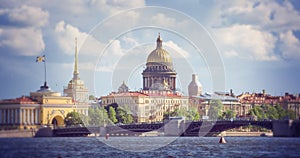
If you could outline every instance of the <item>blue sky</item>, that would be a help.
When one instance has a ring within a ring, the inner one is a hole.
[[[10,1],[1,0],[0,13],[0,83],[1,87],[0,99],[11,98],[27,95],[32,91],[36,91],[44,83],[43,64],[35,62],[35,57],[46,54],[47,70],[47,80],[52,90],[62,92],[64,87],[72,77],[74,54],[74,38],[78,37],[79,59],[79,73],[93,95],[100,96],[116,90],[122,81],[126,82],[132,90],[139,90],[142,86],[141,73],[145,66],[147,56],[155,47],[155,41],[159,31],[164,41],[164,47],[172,56],[175,68],[178,74],[177,87],[186,94],[186,88],[191,79],[191,73],[197,73],[205,91],[210,92],[217,90],[232,90],[237,94],[244,92],[260,92],[263,88],[269,93],[275,95],[281,95],[287,92],[295,94],[300,93],[300,65],[299,61],[300,57],[300,4],[297,0],[287,1],[277,1],[271,0],[257,1],[253,0],[249,1],[234,0],[228,1],[219,0],[163,1],[121,0],[100,0],[78,1],[73,0],[59,1],[39,1],[35,0],[21,1],[14,0]]]

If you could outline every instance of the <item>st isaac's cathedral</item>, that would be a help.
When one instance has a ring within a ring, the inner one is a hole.
[[[181,94],[180,92],[176,91],[176,76],[177,74],[173,66],[172,59],[170,55],[163,47],[163,43],[162,39],[159,35],[156,41],[156,48],[148,55],[145,69],[142,73],[143,81],[143,87],[141,91],[130,91],[127,85],[123,82],[121,86],[119,87],[118,92],[112,92],[106,96],[102,96],[101,99],[102,106],[106,106],[111,104],[116,103],[120,106],[127,106],[131,111],[133,115],[136,122],[159,122],[163,120],[163,114],[166,112],[171,112],[178,108],[182,108],[189,109],[189,97]],[[197,89],[202,90],[202,88],[196,88]],[[196,95],[200,93],[197,91]],[[192,86],[198,86],[197,84]]]

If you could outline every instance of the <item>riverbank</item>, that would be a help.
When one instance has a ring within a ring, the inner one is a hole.
[[[36,131],[34,130],[1,130],[0,133],[0,138],[19,138],[32,137],[34,136]]]
[[[31,137],[35,136],[36,132],[35,130],[0,130],[0,138],[20,138]],[[228,137],[233,136],[233,137],[240,136],[245,137],[252,136],[250,137],[267,136],[273,136],[273,133],[271,132],[227,132],[225,131],[221,133],[217,136],[230,136]],[[151,132],[143,133],[143,134],[139,136],[162,136],[162,135],[155,131],[154,133],[153,131]],[[91,137],[95,135],[90,135]]]
[[[218,136],[228,136],[226,137],[231,136],[235,137],[240,136],[245,137],[250,136],[254,137],[255,136],[273,136],[273,133],[271,132],[233,132],[223,131],[225,132],[221,132]]]

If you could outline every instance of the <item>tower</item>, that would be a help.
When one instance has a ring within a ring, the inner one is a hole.
[[[189,96],[200,96],[198,95],[202,94],[202,84],[199,82],[198,77],[196,74],[192,74],[192,80],[188,86],[188,90]]]
[[[177,74],[173,68],[172,58],[171,57],[167,51],[162,48],[162,42],[163,42],[159,34],[157,39],[156,42],[156,49],[152,51],[149,55],[147,59],[146,68],[142,73],[143,77],[143,90],[171,90],[175,91],[176,89],[176,74]]]
[[[72,97],[75,102],[80,104],[81,103],[88,103],[89,97],[88,90],[85,86],[83,81],[81,80],[79,76],[78,65],[78,59],[77,42],[77,38],[75,38],[75,54],[74,65],[73,78],[69,81],[68,86],[64,88],[64,94],[69,97]]]

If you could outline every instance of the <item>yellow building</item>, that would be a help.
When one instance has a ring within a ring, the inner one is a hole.
[[[170,91],[148,91],[144,90],[142,91],[134,92],[130,91],[126,92],[113,92],[106,96],[102,96],[101,99],[102,106],[106,106],[115,103],[119,106],[129,108],[129,109],[135,120],[135,122],[141,123],[142,122],[159,122],[163,121],[163,116],[165,112],[171,112],[178,108],[183,108],[188,109],[188,96],[183,96],[177,93],[174,93]]]
[[[47,86],[47,82],[44,82],[44,85],[40,87],[38,91],[30,93],[30,96],[25,96],[18,98],[14,99],[10,99],[0,100],[0,129],[23,129],[38,128],[42,125],[64,126],[64,120],[66,116],[69,112],[77,112],[84,115],[88,115],[88,89],[84,86],[84,82],[79,78],[78,66],[78,62],[77,43],[75,46],[75,56],[73,78],[69,81],[68,86],[64,88],[65,96],[61,96],[61,94],[53,91]]]
[[[23,129],[38,128],[42,125],[46,125],[63,126],[65,117],[66,117],[67,113],[75,111],[85,115],[89,114],[88,113],[88,105],[75,105],[71,97],[63,97],[60,93],[51,91],[45,83],[38,91],[30,93],[30,96],[23,96],[19,98],[14,99],[10,99],[0,100],[0,129]]]

